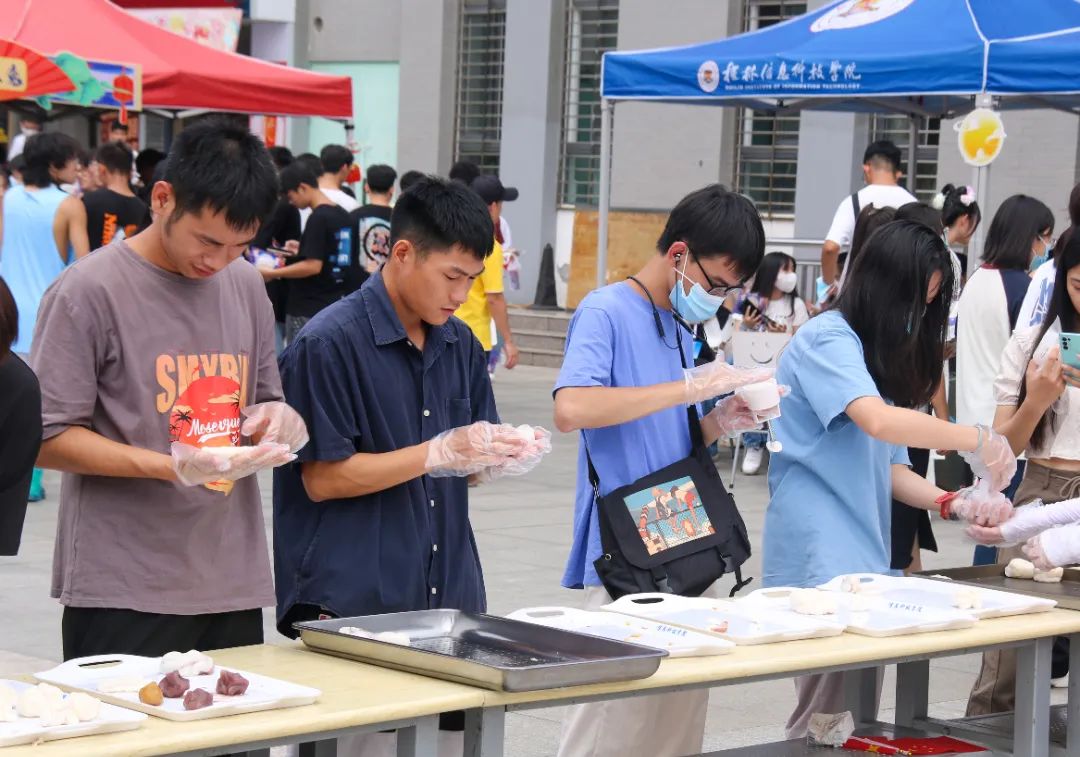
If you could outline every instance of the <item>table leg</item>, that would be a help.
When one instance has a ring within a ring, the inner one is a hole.
[[[439,720],[438,716],[428,716],[417,720],[414,726],[397,729],[397,757],[435,757],[438,753],[438,730]]]
[[[852,714],[856,727],[877,720],[878,683],[879,669],[875,667],[868,667],[844,672],[844,684],[845,706]]]
[[[1017,649],[1017,669],[1013,747],[1014,757],[1034,757],[1047,754],[1049,746],[1050,677],[1052,638],[1040,638]]]
[[[929,659],[897,664],[896,695],[896,707],[895,724],[903,727],[915,727],[916,721],[924,719],[928,716]]]
[[[1071,753],[1080,751],[1080,634],[1070,636],[1070,671],[1074,670],[1078,671],[1078,675],[1070,675],[1068,692],[1067,715],[1067,751]]]
[[[504,750],[505,720],[506,716],[505,708],[493,707],[481,709],[466,710],[465,731],[465,744],[464,753],[465,757],[502,757]]]
[[[337,739],[326,739],[320,741],[303,743],[299,744],[299,757],[337,757]]]

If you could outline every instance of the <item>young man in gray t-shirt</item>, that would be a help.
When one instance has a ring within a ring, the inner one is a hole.
[[[290,461],[308,437],[302,419],[283,402],[274,350],[274,316],[259,273],[240,257],[277,200],[276,176],[265,147],[245,129],[212,119],[189,127],[175,139],[164,178],[151,188],[152,225],[131,239],[114,242],[68,268],[44,296],[33,342],[32,365],[42,385],[44,440],[38,464],[64,472],[51,594],[62,602],[64,659],[96,654],[160,655],[171,650],[210,649],[262,642],[261,608],[275,603],[258,486],[253,472]]]

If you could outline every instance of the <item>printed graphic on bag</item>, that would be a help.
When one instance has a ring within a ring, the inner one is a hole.
[[[702,504],[693,480],[687,476],[633,494],[623,499],[632,517],[637,521],[639,534],[650,556],[682,544],[716,532]]]

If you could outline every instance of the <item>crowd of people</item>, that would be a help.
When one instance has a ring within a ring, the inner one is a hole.
[[[3,198],[0,283],[0,553],[15,553],[36,465],[63,473],[51,592],[63,604],[63,657],[239,646],[263,641],[261,608],[275,606],[279,632],[292,637],[296,621],[434,608],[486,610],[483,571],[468,516],[470,487],[531,472],[551,448],[548,431],[503,421],[489,376],[501,350],[510,369],[518,361],[503,288],[511,234],[502,210],[519,192],[468,163],[455,164],[447,178],[369,165],[356,198],[351,150],[328,144],[318,156],[267,147],[235,122],[207,117],[177,134],[166,159],[144,171],[120,134],[89,155],[64,135],[28,128]],[[935,548],[929,513],[967,524],[968,533],[1003,557],[1024,553],[1042,569],[1080,559],[1080,463],[1069,393],[1080,385],[1080,240],[1071,227],[1054,242],[1054,216],[1043,202],[1019,194],[1005,201],[991,221],[982,263],[963,255],[982,215],[969,186],[946,186],[932,204],[920,203],[900,186],[900,153],[892,143],[876,142],[865,152],[866,187],[841,201],[822,250],[820,297],[800,298],[795,258],[767,250],[762,220],[750,199],[714,184],[689,193],[671,210],[653,255],[635,275],[591,292],[574,312],[554,393],[554,425],[580,435],[573,527],[563,586],[582,590],[585,608],[642,590],[713,596],[729,575],[740,589],[753,544],[708,450],[716,441],[744,434],[761,462],[765,419],[775,432],[763,544],[763,585],[812,588],[844,573],[917,570],[919,550]],[[687,754],[701,751],[707,691],[579,705],[567,715],[560,755]],[[734,365],[711,347],[704,325],[715,320],[732,330],[782,335],[778,407],[755,411],[743,391],[770,379],[774,371]],[[840,675],[800,677],[788,734],[802,737],[811,714],[844,710]],[[1010,709],[1015,660],[1004,651],[987,655],[971,699],[972,715]],[[965,462],[967,480],[953,491],[926,480],[930,450],[955,450]],[[273,469],[273,562],[266,543],[256,472]],[[344,745],[347,754],[393,753],[393,734],[373,734]],[[442,754],[461,753],[461,713],[441,717]],[[1070,197],[1071,222],[1080,222],[1080,187]]]

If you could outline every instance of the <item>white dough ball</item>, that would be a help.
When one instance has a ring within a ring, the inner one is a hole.
[[[99,716],[101,708],[101,701],[85,693],[77,692],[69,695],[67,703],[76,716],[79,721],[84,722],[94,720]]]
[[[1034,573],[1033,580],[1040,583],[1061,583],[1063,576],[1063,567],[1058,567],[1048,571],[1037,571]]]
[[[45,697],[39,689],[35,687],[23,691],[18,697],[16,709],[19,716],[30,718],[40,718],[48,709],[48,703]]]
[[[163,656],[160,668],[161,672],[166,674],[177,671],[184,665],[184,654],[177,651],[172,651],[167,653]]]
[[[1014,558],[1005,566],[1005,577],[1030,580],[1034,578],[1036,573],[1034,564],[1029,561],[1021,558]]]
[[[40,683],[36,686],[45,699],[47,704],[50,708],[61,708],[64,704],[64,692],[58,688],[47,683]]]
[[[974,609],[980,609],[982,606],[982,598],[980,594],[976,589],[970,588],[964,588],[956,591],[953,596],[953,606],[961,610]]]
[[[814,589],[796,589],[791,592],[789,599],[791,609],[797,613],[807,615],[824,615],[835,614],[837,610],[836,599],[827,592]]]

